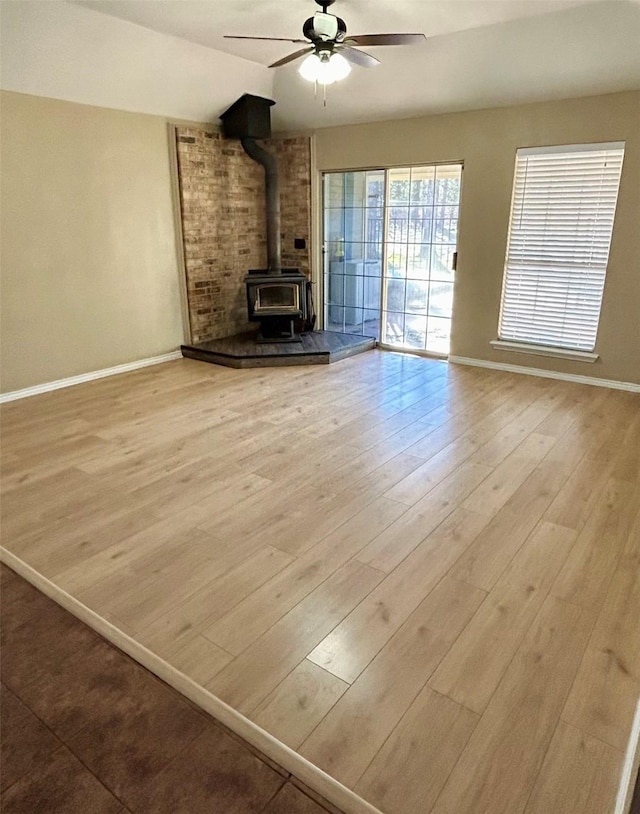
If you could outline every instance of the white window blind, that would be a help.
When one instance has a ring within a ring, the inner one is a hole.
[[[499,339],[579,350],[593,351],[595,344],[624,152],[624,142],[617,143],[522,149],[517,151],[515,173],[499,327]]]

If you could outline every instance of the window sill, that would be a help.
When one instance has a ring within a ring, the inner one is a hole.
[[[575,350],[556,348],[539,345],[508,341],[499,339],[490,341],[490,345],[497,350],[564,359],[592,363],[596,361],[599,357],[598,353]]]

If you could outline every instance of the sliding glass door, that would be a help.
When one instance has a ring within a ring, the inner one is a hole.
[[[324,186],[325,330],[352,333],[379,338],[382,274],[384,171],[373,171],[324,174]]]
[[[462,165],[452,164],[324,174],[325,329],[377,337],[383,344],[391,347],[447,355],[449,348]]]

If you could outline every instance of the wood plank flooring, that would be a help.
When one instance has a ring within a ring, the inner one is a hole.
[[[237,370],[182,360],[12,403],[2,407],[2,543],[10,551],[387,814],[604,814],[612,811],[640,683],[640,395],[375,351],[326,367]]]

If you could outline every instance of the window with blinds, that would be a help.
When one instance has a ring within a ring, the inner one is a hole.
[[[594,351],[624,152],[624,142],[615,143],[520,149],[517,153],[499,326],[499,339],[581,351]]]

